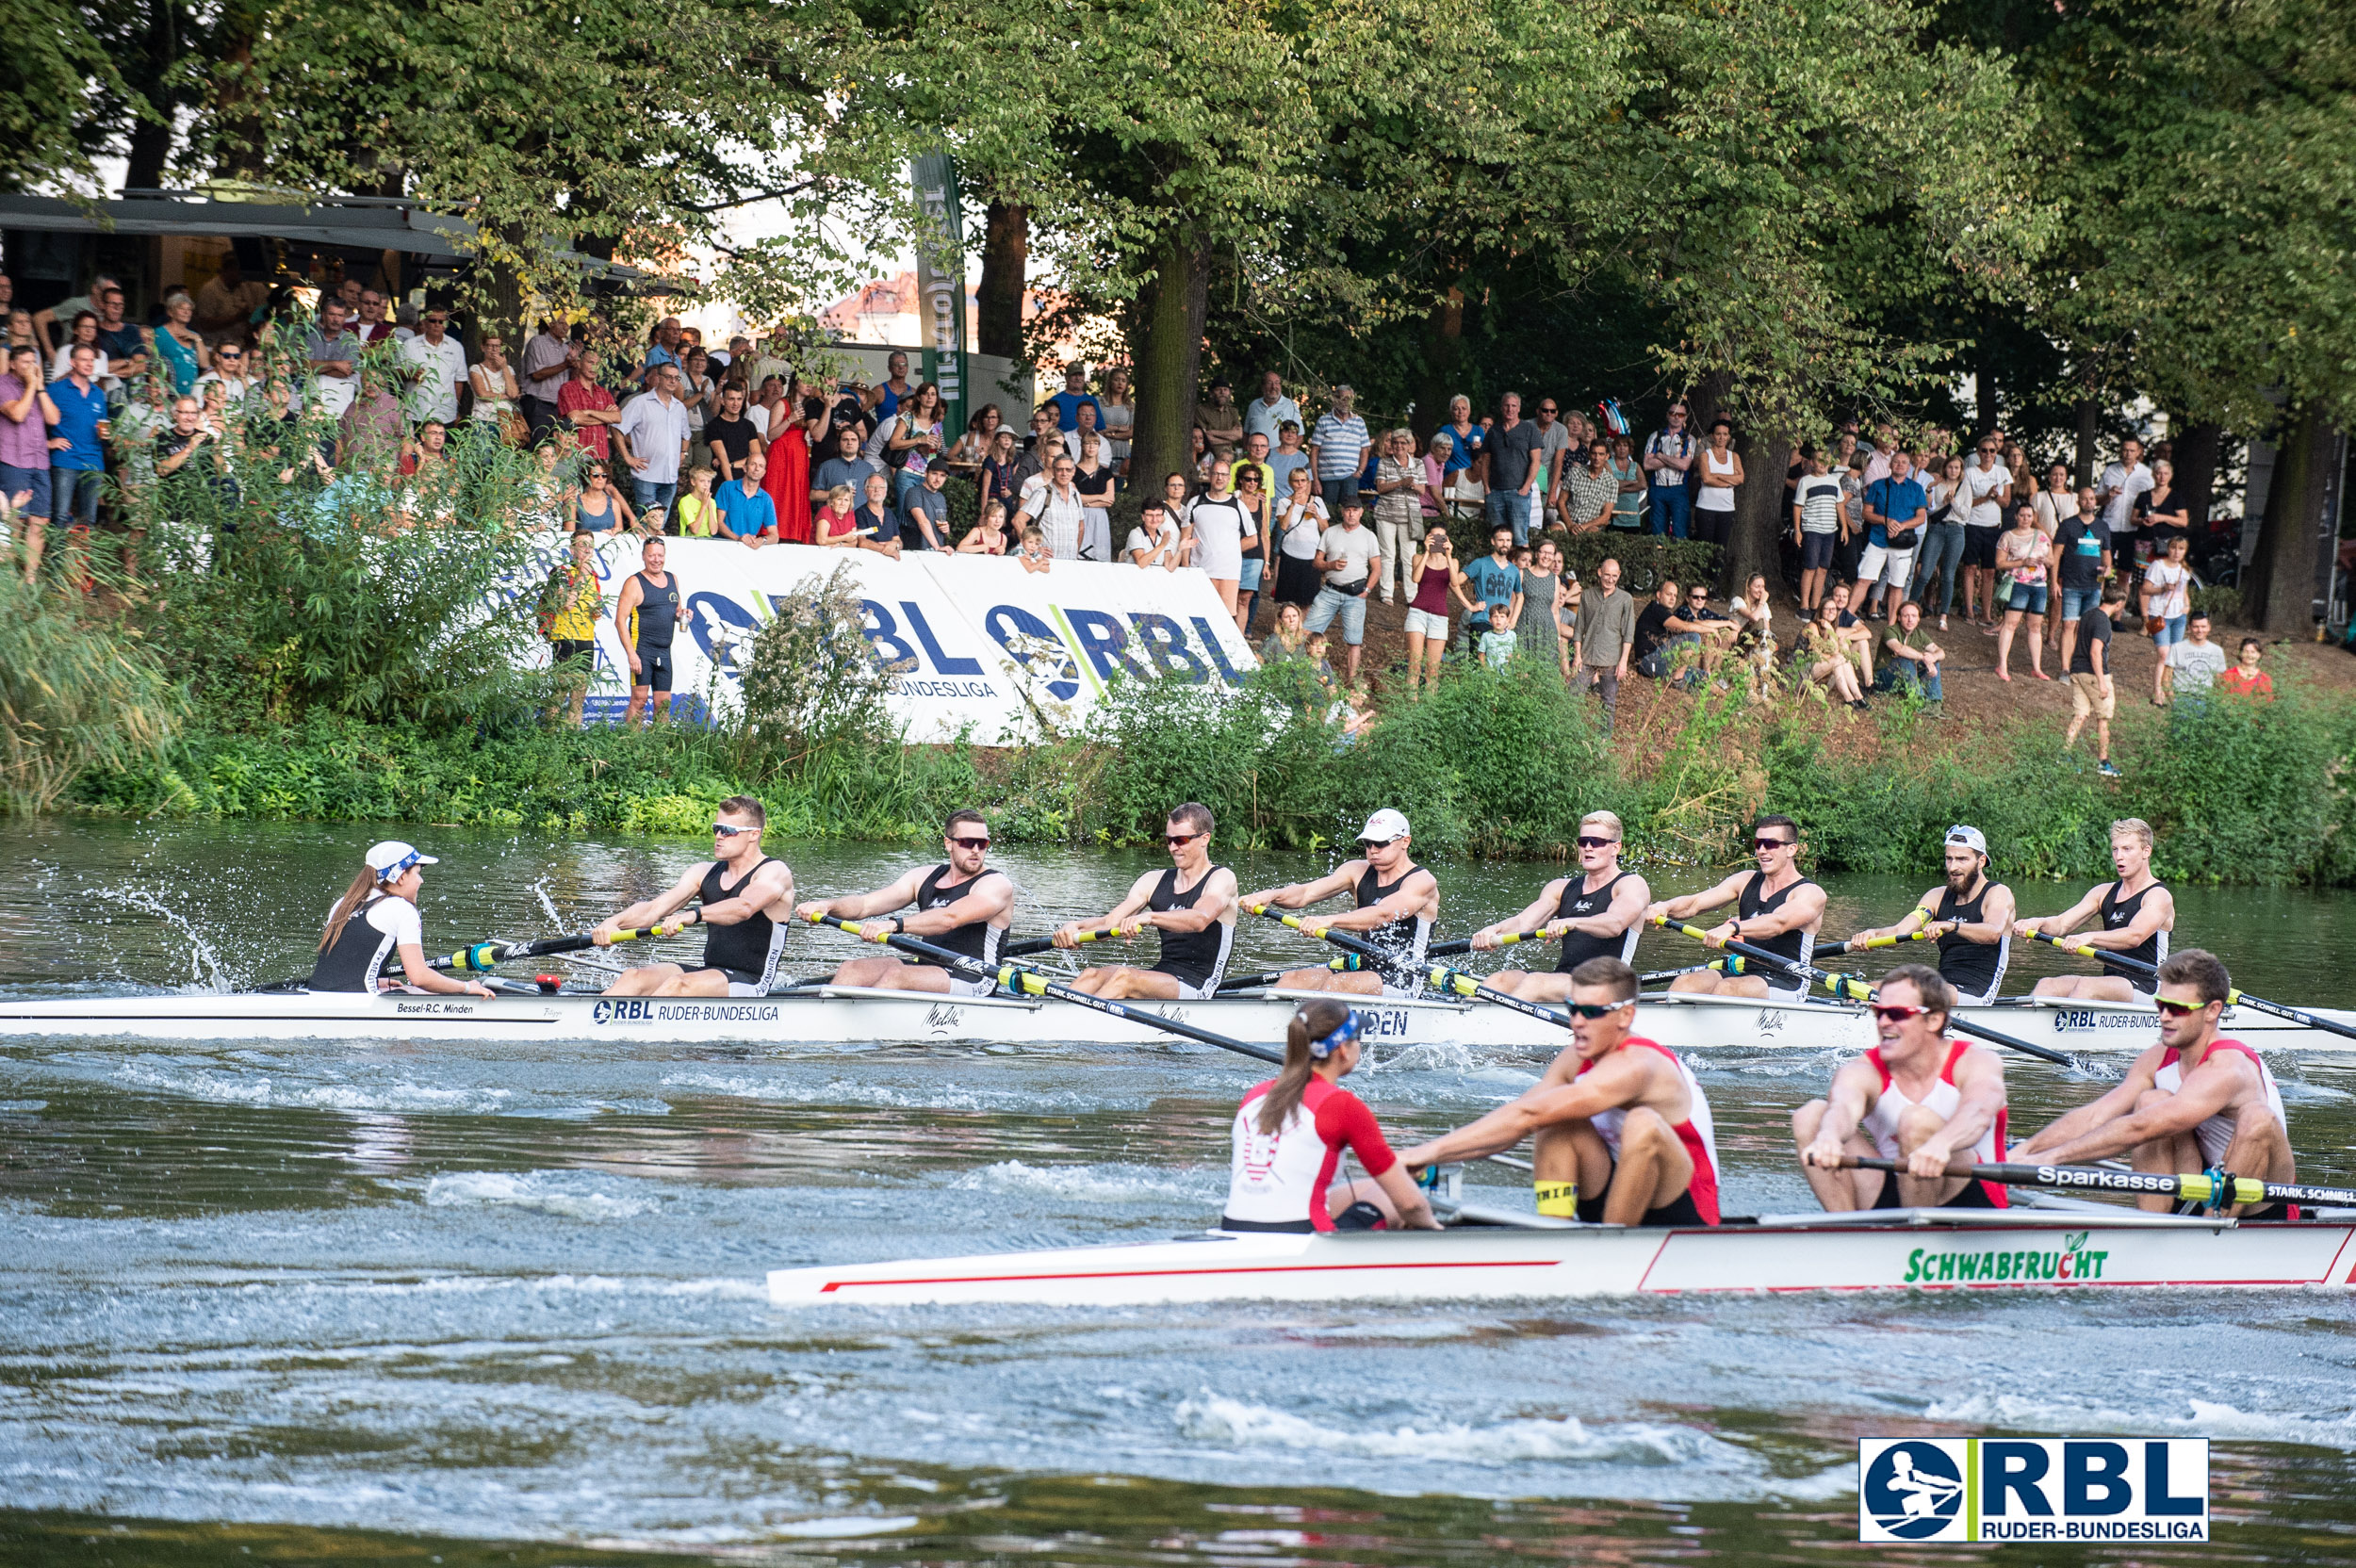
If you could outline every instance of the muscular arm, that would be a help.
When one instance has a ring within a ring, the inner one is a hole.
[[[1644,1086],[1641,1066],[1617,1054],[1576,1080],[1544,1083],[1468,1125],[1399,1153],[1402,1165],[1417,1168],[1466,1160],[1508,1149],[1544,1126],[1591,1117],[1607,1110],[1637,1102]]]
[[[2226,1110],[2249,1085],[2253,1070],[2236,1054],[2227,1054],[2224,1061],[2213,1056],[2185,1075],[2180,1089],[2147,1109],[2129,1108],[2113,1119],[2040,1151],[2040,1158],[2051,1163],[2083,1163],[2123,1153],[2141,1144],[2170,1135],[2187,1133],[2211,1117]],[[2045,1140],[2056,1130],[2049,1128],[2037,1140]]]
[[[2111,884],[2102,884],[2091,890],[2068,910],[2054,916],[2037,918],[2023,918],[2017,921],[2016,931],[2023,936],[2043,935],[2062,936],[2070,934],[2078,924],[2095,912],[2099,906],[2102,890]]]
[[[1974,1048],[1957,1064],[1954,1081],[1960,1096],[1957,1109],[1940,1131],[1918,1148],[1909,1160],[1909,1174],[1922,1180],[1946,1174],[1950,1160],[1957,1151],[1970,1151],[1991,1127],[2006,1102],[2002,1063],[1991,1052]]]
[[[1801,1163],[1837,1169],[1847,1140],[1856,1135],[1878,1087],[1878,1077],[1865,1058],[1859,1057],[1845,1064],[1837,1071],[1826,1096],[1826,1111],[1815,1140],[1800,1152]]]
[[[2154,1076],[2163,1051],[2156,1047],[2140,1054],[2121,1083],[2088,1103],[2063,1115],[2010,1152],[2017,1158],[2052,1159],[2053,1151],[2069,1144],[2107,1122],[2131,1114],[2141,1096],[2155,1086]]]
[[[1010,910],[1014,895],[1011,880],[1002,874],[986,874],[966,884],[967,891],[953,902],[905,916],[903,929],[909,936],[927,937],[948,933],[962,925],[981,922],[993,922]]]
[[[757,871],[731,897],[702,906],[697,919],[704,924],[731,925],[752,918],[792,898],[794,883],[790,870],[783,861],[773,859]]]
[[[1944,929],[1980,945],[1993,945],[1999,942],[2011,928],[2015,901],[2010,889],[2003,885],[1993,885],[1988,889],[1983,906],[1984,919],[1977,923],[1954,921],[1943,923]]]
[[[1071,947],[1076,945],[1078,935],[1088,929],[1117,929],[1148,923],[1132,919],[1145,909],[1160,875],[1160,872],[1148,872],[1137,879],[1123,899],[1103,917],[1092,922],[1070,921],[1055,933],[1052,939],[1057,947]]]
[[[1821,887],[1808,885],[1798,888],[1778,909],[1730,921],[1724,924],[1727,934],[1747,940],[1777,936],[1807,928],[1822,921],[1826,897]]]
[[[1230,913],[1235,901],[1236,881],[1232,871],[1221,867],[1211,874],[1193,907],[1145,912],[1141,923],[1162,931],[1187,934],[1203,931]],[[1141,897],[1137,901],[1140,908],[1145,899]]]
[[[1669,920],[1682,922],[1716,909],[1736,900],[1742,886],[1753,874],[1746,870],[1736,874],[1708,890],[1651,904],[1644,912],[1644,919],[1665,917]]]
[[[676,883],[662,894],[635,903],[600,923],[592,933],[598,946],[610,945],[614,933],[623,929],[641,929],[659,923],[665,917],[681,907],[697,895],[704,876],[713,862],[706,861],[694,866]]]
[[[1476,932],[1470,939],[1475,951],[1488,951],[1497,947],[1497,938],[1506,935],[1525,935],[1540,928],[1553,911],[1560,906],[1560,899],[1573,879],[1564,876],[1548,883],[1534,901],[1519,913],[1495,923]]]
[[[1436,879],[1427,871],[1419,870],[1406,878],[1392,893],[1373,905],[1337,914],[1314,923],[1319,927],[1353,932],[1370,931],[1402,919],[1412,918],[1433,902],[1436,891]]]
[[[1301,908],[1350,890],[1366,868],[1364,859],[1351,859],[1323,877],[1305,883],[1299,883],[1246,895],[1240,902],[1246,906],[1262,905],[1284,909]]]
[[[1847,940],[1853,944],[1859,944],[1874,939],[1892,936],[1903,937],[1923,927],[1929,921],[1928,911],[1934,907],[1943,889],[1933,889],[1922,896],[1904,919],[1889,926],[1864,928],[1854,933]]]
[[[830,900],[807,901],[796,908],[796,916],[805,919],[815,913],[843,920],[860,921],[907,906],[915,900],[919,884],[931,868],[913,869],[886,888],[869,893],[846,895]]]

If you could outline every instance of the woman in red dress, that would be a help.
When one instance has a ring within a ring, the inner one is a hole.
[[[810,496],[811,429],[808,415],[810,400],[806,384],[794,377],[789,388],[768,408],[767,469],[763,483],[777,509],[780,543],[811,543],[811,511]]]

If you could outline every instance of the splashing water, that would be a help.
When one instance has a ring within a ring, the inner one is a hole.
[[[244,982],[231,971],[210,940],[188,919],[164,902],[150,889],[142,887],[110,886],[85,890],[92,896],[139,911],[164,923],[184,939],[192,982],[206,991],[224,994],[238,989]]]

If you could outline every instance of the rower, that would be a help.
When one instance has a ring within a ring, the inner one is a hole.
[[[2129,818],[2113,822],[2109,840],[2117,879],[2095,888],[2070,909],[2059,915],[2016,922],[2015,933],[2024,936],[2068,936],[2090,915],[2099,914],[2102,929],[2086,934],[2082,944],[2109,951],[2155,968],[2167,958],[2175,914],[2172,893],[2150,873],[2153,830],[2141,819]],[[2034,996],[2130,1002],[2151,994],[2155,982],[2149,972],[2131,972],[2103,960],[2104,974],[2093,976],[2050,976],[2036,983]]]
[[[794,878],[785,861],[765,856],[761,846],[766,809],[754,798],[738,794],[721,802],[714,816],[714,858],[694,865],[665,892],[630,906],[595,927],[591,937],[597,947],[610,946],[620,930],[654,926],[693,900],[700,901],[685,920],[709,927],[702,966],[690,971],[679,963],[656,963],[627,969],[603,993],[609,996],[756,997],[765,995],[774,982],[789,931]]]
[[[1572,973],[1590,957],[1608,956],[1632,963],[1650,889],[1642,876],[1620,868],[1619,858],[1625,831],[1620,818],[1607,809],[1590,812],[1579,824],[1577,849],[1583,875],[1552,880],[1526,910],[1477,931],[1469,940],[1474,951],[1496,950],[1501,937],[1536,935],[1540,939],[1561,939],[1560,954],[1551,972],[1507,969],[1488,975],[1484,985],[1533,1002],[1557,1003],[1569,995]]]
[[[1654,904],[1644,911],[1645,920],[1685,921],[1734,902],[1736,917],[1710,929],[1704,939],[1714,948],[1732,938],[1802,964],[1809,963],[1826,906],[1824,890],[1800,873],[1796,864],[1802,844],[1797,825],[1788,816],[1769,815],[1757,819],[1752,844],[1757,869],[1735,874],[1709,890]],[[1674,991],[1793,1001],[1806,998],[1808,980],[1784,973],[1731,974],[1699,971],[1679,975],[1669,987]]]
[[[1985,836],[1975,827],[1960,825],[1948,828],[1943,842],[1944,886],[1924,894],[1906,918],[1893,925],[1858,931],[1848,939],[1848,950],[1859,953],[1872,939],[1907,937],[1927,927],[1938,944],[1938,972],[1955,991],[1957,1005],[1984,1005],[1995,1002],[2007,963],[2016,905],[2009,887],[1990,881],[1987,874],[1989,858]]]
[[[1433,874],[1412,861],[1410,824],[1402,812],[1385,808],[1371,814],[1358,838],[1360,855],[1319,879],[1248,895],[1243,905],[1298,909],[1348,891],[1356,901],[1352,911],[1303,926],[1307,934],[1320,939],[1328,930],[1350,933],[1396,956],[1364,972],[1319,967],[1284,972],[1278,987],[1400,998],[1417,995],[1426,981],[1422,966],[1430,934],[1439,913],[1439,890]]]
[[[2207,951],[2188,948],[2167,958],[2157,975],[2160,1042],[2138,1055],[2122,1083],[2090,1103],[2061,1117],[2015,1151],[2015,1159],[2051,1165],[2089,1163],[2124,1153],[2137,1171],[2179,1174],[2209,1168],[2272,1183],[2296,1182],[2296,1164],[2280,1091],[2261,1056],[2241,1041],[2218,1037],[2218,1024],[2233,988],[2226,967]],[[2229,1210],[2242,1220],[2297,1218],[2281,1202]],[[2172,1201],[2165,1197],[2140,1197],[2139,1208],[2165,1213]]]
[[[319,939],[308,990],[374,992],[382,988],[492,998],[494,992],[482,983],[458,981],[434,972],[423,955],[421,917],[415,901],[422,884],[421,866],[439,863],[404,841],[389,841],[373,844],[364,856],[364,867],[331,909]],[[384,980],[383,971],[397,954],[406,984]]]
[[[1387,1228],[1437,1229],[1430,1205],[1387,1143],[1371,1111],[1354,1095],[1337,1085],[1360,1061],[1363,1016],[1338,1000],[1317,999],[1299,1005],[1288,1024],[1284,1063],[1279,1076],[1257,1085],[1246,1095],[1233,1123],[1231,1185],[1219,1228],[1227,1231],[1303,1233]],[[1335,1183],[1333,1179],[1345,1147],[1356,1155],[1368,1179]]]
[[[991,841],[987,821],[978,810],[961,809],[949,816],[942,834],[946,861],[928,868],[912,869],[885,889],[873,892],[803,904],[797,912],[804,919],[818,915],[862,922],[859,934],[872,942],[888,934],[905,934],[993,966],[1012,917],[1016,889],[1006,874],[984,863]],[[969,997],[988,996],[996,988],[994,978],[960,975],[935,959],[879,956],[850,960],[837,969],[828,983],[841,987],[935,992]],[[912,906],[915,912],[904,917],[892,912]]]
[[[1873,1010],[1879,1045],[1836,1070],[1827,1098],[1810,1101],[1793,1113],[1792,1125],[1804,1174],[1826,1212],[1922,1207],[2003,1208],[2009,1202],[2001,1184],[1948,1175],[1949,1161],[1960,1151],[1973,1163],[2001,1164],[2005,1156],[2006,1095],[2002,1060],[1989,1049],[1945,1037],[1958,995],[1940,972],[1919,963],[1897,967],[1882,980]],[[1906,1161],[1905,1173],[1839,1168],[1845,1155]]]
[[[1536,1086],[1471,1124],[1400,1153],[1414,1169],[1467,1160],[1511,1148],[1526,1135],[1533,1137],[1535,1191],[1540,1215],[1625,1225],[1715,1225],[1719,1222],[1718,1176],[1710,1112],[1701,1086],[1680,1058],[1657,1042],[1633,1034],[1638,995],[1636,972],[1616,957],[1590,957],[1571,975],[1572,1046],[1558,1055]]]
[[[1231,951],[1236,915],[1236,878],[1230,867],[1213,863],[1208,847],[1216,824],[1208,807],[1190,801],[1172,810],[1166,820],[1165,844],[1173,863],[1170,869],[1140,875],[1123,900],[1093,925],[1107,928],[1153,926],[1159,934],[1160,958],[1151,969],[1121,964],[1086,968],[1071,983],[1074,988],[1113,999],[1207,1000],[1215,995]],[[1074,921],[1058,929],[1051,939],[1057,948],[1075,948],[1086,927]]]

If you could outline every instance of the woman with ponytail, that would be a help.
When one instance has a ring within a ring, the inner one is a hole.
[[[403,841],[388,841],[373,845],[350,888],[332,908],[319,939],[314,972],[308,984],[309,990],[376,992],[388,961],[397,955],[410,989],[443,994],[465,994],[489,999],[494,993],[483,984],[454,980],[434,971],[423,956],[421,918],[415,902],[422,883],[421,867],[438,862]]]
[[[1250,1090],[1234,1120],[1231,1187],[1220,1226],[1228,1231],[1305,1232],[1387,1227],[1437,1228],[1428,1201],[1392,1152],[1371,1111],[1337,1083],[1359,1064],[1364,1016],[1338,1000],[1317,1000],[1299,1006],[1288,1025],[1284,1065],[1279,1076]],[[1355,1154],[1369,1180],[1335,1183],[1333,1176],[1345,1147]]]

